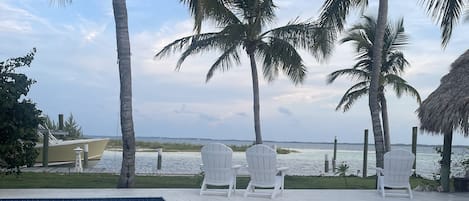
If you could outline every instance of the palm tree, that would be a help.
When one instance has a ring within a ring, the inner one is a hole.
[[[196,34],[179,39],[169,44],[156,54],[155,58],[161,58],[179,50],[183,50],[176,67],[177,71],[188,56],[210,50],[220,50],[222,53],[211,66],[206,76],[207,83],[216,71],[226,71],[232,68],[233,64],[240,64],[240,53],[241,49],[245,51],[249,58],[250,62],[253,90],[253,100],[254,122],[256,144],[262,144],[260,121],[260,108],[257,64],[255,59],[262,59],[264,77],[269,81],[273,81],[281,71],[296,84],[302,83],[307,71],[302,59],[296,48],[308,49],[319,59],[329,53],[321,50],[329,50],[331,44],[324,40],[317,40],[315,34],[319,27],[309,22],[301,22],[297,19],[290,21],[287,25],[269,30],[263,29],[274,20],[276,7],[271,0],[197,0],[183,0],[182,2],[188,4],[195,19],[195,26]],[[204,20],[212,20],[218,27],[223,27],[219,32],[200,33],[200,26]]]
[[[462,14],[465,9],[465,14],[469,13],[469,0],[420,0],[422,4],[427,10],[428,14],[430,14],[434,21],[440,25],[442,44],[443,47],[446,47],[452,35],[453,28],[461,19]],[[468,14],[466,19],[469,19],[469,15]]]
[[[378,98],[379,86],[379,78],[381,70],[383,42],[385,31],[385,25],[387,21],[388,5],[388,0],[379,0],[378,17],[375,33],[375,43],[373,43],[372,54],[372,67],[370,77],[369,100],[369,105],[372,121],[374,138],[375,142],[376,162],[376,167],[383,167],[383,158],[385,151],[384,144],[384,140],[380,117],[379,118],[380,111]],[[334,42],[339,32],[343,31],[347,16],[351,8],[362,8],[362,13],[368,4],[368,0],[325,0],[324,4],[323,4],[319,18],[320,25],[331,30],[333,34],[326,33],[324,37],[331,36],[330,40]]]
[[[380,104],[383,129],[385,137],[389,137],[389,129],[387,105],[385,96],[386,86],[391,86],[399,97],[404,93],[416,98],[419,104],[421,101],[420,96],[416,89],[411,86],[400,76],[409,65],[408,61],[404,58],[404,54],[400,50],[403,46],[407,44],[407,37],[404,31],[403,20],[401,19],[393,27],[389,24],[386,25],[384,40],[384,44],[382,52],[383,57],[379,83],[378,99]],[[352,42],[357,52],[357,63],[351,68],[338,70],[332,73],[328,77],[328,83],[334,82],[338,77],[345,76],[355,78],[358,82],[348,89],[335,109],[338,110],[342,108],[344,112],[348,111],[356,100],[369,93],[372,61],[372,50],[374,39],[375,30],[377,25],[375,19],[364,15],[364,22],[356,25],[349,29],[346,35],[341,41],[341,43]],[[386,152],[391,150],[390,138],[385,138],[386,147]]]
[[[120,80],[120,110],[121,128],[123,144],[123,157],[120,176],[117,187],[120,188],[126,188],[133,187],[135,180],[135,138],[132,113],[132,97],[131,68],[130,45],[128,29],[128,21],[126,5],[126,0],[112,0],[116,27],[116,37]]]
[[[133,187],[135,175],[135,138],[132,111],[132,96],[131,73],[130,44],[128,29],[126,2],[125,0],[112,0],[116,29],[116,36],[118,57],[120,81],[120,110],[121,128],[123,144],[123,152],[122,150],[123,157],[120,176],[117,187],[122,188],[126,188]],[[58,1],[51,0],[51,5],[56,3],[60,6],[64,6],[72,3],[72,0],[56,0]]]

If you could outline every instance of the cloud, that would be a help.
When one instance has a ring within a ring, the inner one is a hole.
[[[20,34],[38,34],[38,30],[42,33],[48,31],[46,32],[59,33],[63,33],[62,29],[59,29],[49,21],[49,19],[43,17],[35,14],[27,9],[20,8],[11,4],[0,2],[0,20],[1,18],[0,25],[1,32],[6,32]]]
[[[272,97],[272,100],[284,104],[292,104],[311,103],[315,103],[323,101],[342,93],[340,90],[335,90],[332,88],[317,86],[304,86],[300,88],[292,88],[284,92]]]
[[[192,100],[193,101],[176,101],[172,102],[156,101],[152,101],[142,100],[144,101],[134,100],[135,105],[134,108],[139,111],[139,117],[153,121],[160,121],[160,119],[164,119],[166,121],[177,121],[207,123],[206,125],[213,126],[218,126],[223,124],[227,121],[243,119],[249,115],[245,110],[245,109],[249,108],[244,102],[232,102],[234,101],[221,102],[217,104],[204,101],[200,102]]]
[[[248,115],[246,113],[242,112],[239,112],[237,113],[234,114],[241,117],[247,117]]]
[[[3,32],[24,33],[30,32],[32,29],[31,25],[27,22],[21,22],[10,20],[4,20],[0,21],[0,28],[2,31]]]
[[[187,109],[185,104],[183,104],[180,109],[178,109],[174,110],[174,113],[182,115],[193,115],[198,117],[202,120],[205,120],[211,122],[215,122],[223,120],[219,117],[205,113],[201,112],[191,111]]]
[[[81,34],[83,45],[91,43],[96,41],[98,37],[102,35],[106,30],[108,25],[107,23],[101,23],[97,22],[94,20],[90,20],[79,15],[78,17],[79,21],[79,25],[78,26]]]
[[[0,18],[2,19],[0,22],[0,28],[2,32],[24,33],[28,33],[32,31],[32,28],[31,21],[35,21],[35,19],[39,19],[37,17],[32,15],[31,13],[26,10],[14,7],[1,2],[0,3]]]
[[[279,112],[287,116],[292,116],[292,112],[288,109],[284,107],[280,107],[276,110]]]

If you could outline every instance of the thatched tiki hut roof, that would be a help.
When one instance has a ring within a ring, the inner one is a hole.
[[[451,66],[450,72],[441,79],[440,86],[425,99],[418,110],[418,116],[421,123],[420,128],[429,132],[436,134],[451,134],[452,131],[459,130],[466,138],[469,134],[469,123],[468,119],[469,113],[469,50],[468,50],[458,58]]]
[[[420,128],[435,134],[444,134],[444,139],[440,173],[441,177],[441,184],[443,188],[443,191],[448,192],[450,189],[450,183],[451,152],[453,131],[459,130],[466,138],[469,134],[469,124],[468,120],[469,112],[469,50],[459,57],[451,66],[450,72],[441,79],[440,86],[425,99],[418,110],[418,114],[421,124]]]

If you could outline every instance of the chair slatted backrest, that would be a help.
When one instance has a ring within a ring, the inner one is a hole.
[[[251,147],[247,149],[246,153],[246,157],[248,165],[248,168],[247,168],[251,178],[251,181],[254,185],[262,187],[272,187],[275,183],[275,177],[277,173],[276,163],[277,163],[276,153],[273,149],[265,145],[259,144]]]
[[[220,143],[212,143],[202,147],[201,152],[205,180],[208,184],[219,185],[223,185],[228,183],[232,180],[233,176],[232,165],[232,149],[225,145]]]
[[[384,154],[384,182],[386,186],[405,186],[409,184],[409,178],[412,173],[412,169],[415,157],[411,152],[403,150],[393,150]]]

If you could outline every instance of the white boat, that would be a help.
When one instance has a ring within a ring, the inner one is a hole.
[[[79,147],[84,150],[85,145],[88,144],[88,160],[100,160],[102,155],[109,140],[108,138],[85,139],[67,140],[60,140],[56,138],[50,130],[44,127],[40,126],[38,134],[40,138],[43,138],[43,133],[47,131],[49,135],[48,157],[48,161],[49,165],[60,164],[74,163],[76,156],[75,148]],[[38,163],[42,163],[43,159],[43,144],[39,142],[36,146],[39,152],[39,154],[35,162]],[[83,160],[84,154],[81,154]]]

